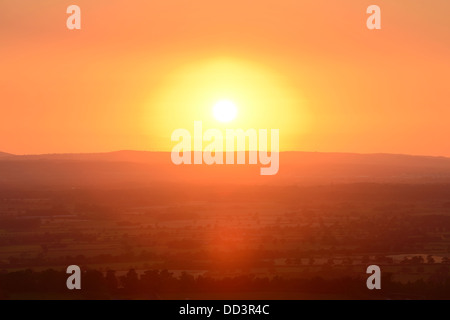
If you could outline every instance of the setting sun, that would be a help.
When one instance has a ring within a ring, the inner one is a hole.
[[[214,105],[213,110],[213,114],[215,119],[221,122],[229,122],[233,120],[236,117],[237,113],[237,108],[234,102],[227,100],[220,100]]]
[[[159,151],[168,148],[166,141],[171,141],[170,133],[179,128],[191,128],[194,121],[201,121],[205,131],[211,128],[222,129],[280,129],[280,150],[293,149],[298,142],[294,139],[297,135],[306,133],[310,125],[310,106],[301,90],[293,90],[294,85],[273,69],[249,60],[232,57],[223,57],[219,56],[205,60],[200,60],[176,66],[171,66],[148,99],[143,100],[141,108],[145,113],[140,122],[140,129],[150,136],[159,136],[161,139],[152,139],[152,143]]]

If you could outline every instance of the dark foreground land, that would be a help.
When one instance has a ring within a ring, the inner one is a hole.
[[[40,177],[29,177],[34,183],[12,183],[27,180],[24,171],[16,172],[20,179],[14,180],[14,173],[8,170],[8,179],[0,181],[0,298],[5,299],[259,299],[450,299],[450,184],[445,181],[446,171],[430,178],[412,174],[421,181],[358,181],[306,184],[287,182],[249,184],[241,180],[200,182],[171,179],[141,183],[101,183],[105,170],[97,177],[98,183],[74,183],[75,179],[58,183],[49,183],[64,165],[60,163],[53,172],[51,168]],[[66,288],[66,268],[74,263],[83,269],[82,291],[73,292]],[[382,289],[370,291],[366,286],[366,267],[373,264],[380,265],[382,272]],[[25,166],[21,163],[8,162],[8,166]],[[32,165],[48,165],[42,162]]]

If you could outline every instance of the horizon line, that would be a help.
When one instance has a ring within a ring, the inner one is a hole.
[[[89,152],[59,152],[37,153],[26,153],[22,154],[12,153],[0,151],[0,154],[12,156],[26,156],[67,155],[92,155],[109,154],[125,152],[131,152],[154,153],[170,153],[173,151],[151,150],[143,150],[124,149],[120,150],[107,151]],[[364,155],[388,155],[405,156],[420,157],[443,158],[450,159],[450,156],[438,155],[414,154],[400,153],[378,152],[370,152],[366,153],[358,152],[334,151],[316,151],[294,150],[286,150],[284,151],[278,151],[278,153],[311,153],[334,154],[341,154]],[[243,152],[235,150],[236,151],[223,151],[223,153],[230,153]],[[260,150],[245,150],[245,152],[260,152]],[[185,152],[204,152],[200,151],[191,150]],[[271,150],[262,150],[268,152]]]

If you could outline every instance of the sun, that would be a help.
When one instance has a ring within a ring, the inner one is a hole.
[[[233,120],[237,115],[237,107],[234,102],[233,102],[229,100],[220,100],[214,105],[213,110],[213,115],[215,119],[221,122],[229,122]]]

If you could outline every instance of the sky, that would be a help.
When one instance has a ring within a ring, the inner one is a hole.
[[[1,0],[0,6],[0,151],[18,154],[98,152],[128,150],[170,151],[175,144],[169,137],[176,128],[185,128],[193,132],[194,120],[202,121],[204,128],[280,129],[280,151],[300,151],[416,154],[450,157],[450,58],[450,2],[446,0],[347,1],[309,0],[248,1],[244,0],[212,1],[208,0],[122,1]],[[218,122],[212,115],[213,104],[222,99],[234,101],[238,111],[236,119],[226,124]],[[76,3],[81,9],[81,30],[68,30],[66,7]],[[367,7],[373,3],[381,8],[381,30],[367,30]]]

